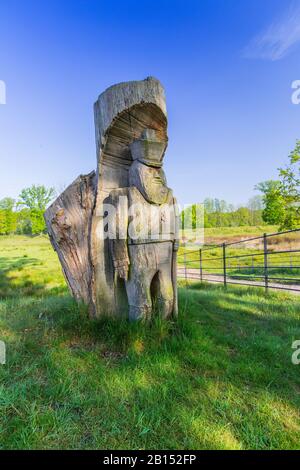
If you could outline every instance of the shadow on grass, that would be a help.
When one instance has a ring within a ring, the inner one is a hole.
[[[11,298],[17,296],[39,296],[53,294],[58,294],[66,291],[65,287],[57,288],[49,290],[44,283],[33,280],[29,274],[21,273],[25,268],[37,266],[41,265],[41,260],[25,256],[22,258],[16,258],[0,257],[0,299]]]
[[[12,357],[8,361],[7,381],[11,388],[19,415],[8,404],[7,408],[13,416],[14,433],[6,439],[6,448],[155,448],[159,449],[232,448],[297,448],[300,437],[298,416],[300,381],[298,368],[291,364],[291,343],[295,336],[300,335],[299,314],[299,302],[287,296],[272,295],[267,299],[258,291],[243,289],[224,289],[211,286],[200,287],[194,286],[190,289],[180,289],[180,316],[176,322],[164,322],[158,318],[150,325],[132,324],[107,318],[95,321],[88,320],[85,306],[78,305],[68,296],[22,301],[15,316],[11,314],[13,302],[8,301],[4,323],[12,335],[18,333],[18,339],[11,339]],[[38,415],[31,416],[29,411],[32,402]],[[26,364],[24,371],[20,370],[20,363]],[[56,434],[51,430],[54,422]]]

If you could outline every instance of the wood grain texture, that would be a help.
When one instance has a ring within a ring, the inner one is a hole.
[[[78,177],[56,200],[47,210],[44,215],[48,231],[53,248],[57,253],[62,266],[63,272],[72,294],[77,300],[81,300],[90,306],[90,314],[94,316],[95,310],[93,301],[91,288],[92,282],[92,268],[90,256],[90,248],[91,218],[95,200],[96,178],[95,171],[87,175]]]
[[[157,79],[150,77],[144,80],[122,83],[111,87],[101,94],[94,106],[97,159],[97,192],[95,208],[92,222],[91,255],[94,268],[93,286],[94,298],[97,314],[100,315],[105,312],[106,314],[117,315],[123,313],[123,303],[119,298],[123,298],[124,285],[116,284],[114,268],[110,253],[108,240],[103,240],[103,204],[107,202],[111,191],[120,188],[125,188],[129,186],[129,169],[133,161],[131,156],[130,145],[135,139],[139,138],[144,130],[148,128],[154,129],[161,140],[167,142],[167,122],[166,103],[164,89]]]
[[[140,138],[146,129],[155,131],[158,141],[163,142],[163,155],[167,145],[167,116],[164,89],[157,79],[150,77],[144,80],[124,83],[112,86],[100,95],[94,107],[97,166],[97,171],[76,179],[57,199],[46,211],[45,218],[51,242],[58,255],[66,280],[75,299],[88,303],[91,316],[111,315],[115,316],[128,315],[130,291],[135,292],[134,281],[129,289],[130,279],[126,278],[126,269],[130,259],[120,265],[118,249],[114,260],[112,254],[110,241],[105,237],[105,204],[109,202],[114,191],[126,192],[130,185],[129,178],[129,170],[133,162],[130,146],[135,141]],[[177,289],[176,285],[170,281],[172,259],[171,252],[172,236],[166,245],[168,268],[162,266],[161,273],[162,278],[160,284],[165,293],[165,312],[171,312],[172,291]],[[136,259],[143,253],[142,245],[130,248]],[[163,252],[163,245],[159,247],[146,247],[150,254]],[[137,277],[143,266],[137,261],[134,271]],[[157,178],[156,172],[163,174],[162,170],[153,170]],[[176,266],[176,253],[172,257]],[[122,275],[117,275],[117,268]],[[130,266],[131,274],[134,268]]]

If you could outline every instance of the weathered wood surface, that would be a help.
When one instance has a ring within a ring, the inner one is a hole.
[[[143,268],[139,263],[130,267],[129,272],[125,274],[124,267],[117,266],[113,259],[110,242],[105,236],[104,231],[105,210],[103,204],[109,201],[114,190],[121,190],[130,186],[129,177],[129,170],[133,162],[130,145],[141,137],[146,129],[154,133],[163,145],[163,156],[167,143],[167,119],[164,89],[158,80],[150,77],[142,81],[123,83],[111,87],[100,95],[94,106],[97,159],[97,170],[89,175],[80,177],[64,191],[44,214],[52,244],[58,255],[67,281],[71,291],[75,298],[83,301],[89,305],[91,316],[128,314],[130,292],[134,279]],[[172,272],[176,273],[176,256],[174,252]],[[171,291],[170,282],[165,280],[162,286],[166,285],[165,290]],[[143,248],[133,247],[128,250],[140,252]],[[176,303],[176,287],[173,280],[174,298]],[[172,265],[172,257],[168,254],[167,259]],[[146,248],[153,254],[155,249],[150,247]],[[170,305],[173,296],[168,293]],[[177,305],[173,306],[176,314]]]
[[[54,249],[57,253],[67,282],[73,295],[77,300],[81,300],[90,306],[90,312],[92,316],[95,311],[92,293],[92,267],[90,255],[90,240],[92,213],[94,207],[96,184],[96,176],[94,171],[88,175],[78,177],[56,200],[45,212],[45,219],[50,239]]]
[[[101,94],[94,106],[97,156],[97,195],[92,224],[91,251],[92,262],[94,267],[93,290],[95,294],[95,303],[97,312],[104,312],[114,315],[116,311],[123,312],[124,286],[119,279],[116,286],[115,273],[110,253],[108,240],[103,240],[103,205],[108,199],[110,192],[115,189],[129,187],[129,169],[132,163],[130,144],[141,135],[144,130],[148,128],[154,129],[161,140],[167,142],[167,122],[166,103],[164,89],[157,79],[150,77],[144,80],[122,83],[111,87]]]

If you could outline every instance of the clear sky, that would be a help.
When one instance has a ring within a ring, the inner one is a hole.
[[[300,106],[291,104],[292,82],[300,78],[300,1],[278,0],[113,0],[0,0],[0,79],[6,83],[6,105],[0,105],[0,198],[7,196],[16,197],[22,188],[33,184],[53,185],[60,190],[81,174],[91,171],[96,165],[93,116],[93,104],[99,94],[110,85],[123,81],[142,79],[150,75],[159,78],[166,88],[169,119],[169,144],[165,164],[169,185],[173,188],[181,203],[201,202],[206,196],[222,198],[236,204],[244,202],[254,194],[254,185],[263,180],[276,177],[278,167],[287,161],[287,156],[300,136]]]

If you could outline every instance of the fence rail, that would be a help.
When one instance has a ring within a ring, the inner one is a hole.
[[[243,285],[264,288],[266,292],[270,289],[286,290],[300,293],[300,229],[279,232],[232,242],[205,246],[197,249],[184,247],[178,254],[178,278],[185,279],[187,284],[189,280],[203,282],[222,283],[225,287],[229,284]]]

